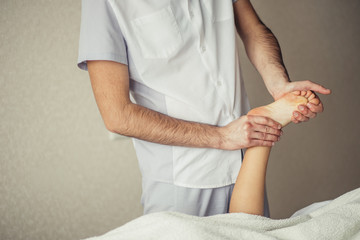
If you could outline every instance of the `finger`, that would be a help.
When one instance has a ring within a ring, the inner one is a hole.
[[[293,115],[297,121],[298,120],[300,122],[305,122],[309,120],[309,118],[303,115],[299,112],[298,111],[294,111]]]
[[[306,80],[304,81],[292,82],[292,91],[300,90],[301,91],[305,91],[310,90],[323,94],[330,94],[331,92],[331,90],[324,87],[319,84],[314,83],[308,80]]]
[[[299,105],[298,108],[299,109],[301,114],[309,118],[314,118],[316,115],[316,113],[313,113],[307,106],[303,105]]]
[[[250,138],[256,140],[257,140],[273,141],[274,142],[279,141],[280,137],[279,136],[271,135],[273,134],[268,134],[261,132],[253,132],[250,134]]]
[[[270,118],[261,116],[249,115],[248,116],[250,121],[257,124],[266,125],[275,129],[281,129],[281,124],[277,122]]]
[[[282,135],[282,131],[280,129],[276,129],[269,127],[268,126],[254,123],[253,125],[253,129],[254,131],[266,133],[271,134],[278,136]]]
[[[300,123],[299,122],[298,119],[297,121],[293,115],[291,118],[291,121],[296,124]]]
[[[253,140],[250,142],[250,146],[248,147],[263,146],[267,146],[269,147],[274,146],[275,143],[270,141],[258,140]]]
[[[315,118],[317,115],[317,113],[311,112],[312,114],[306,117],[312,118]]]
[[[308,109],[304,104],[303,106],[302,104],[298,106],[298,110],[299,109],[301,114],[305,115],[308,114]]]
[[[319,105],[316,105],[310,102],[308,104],[307,102],[307,107],[309,108],[311,112],[318,113],[319,113],[323,112],[324,108],[321,102],[320,103]]]

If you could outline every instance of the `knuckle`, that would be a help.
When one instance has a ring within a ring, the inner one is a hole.
[[[312,104],[309,106],[312,108],[309,108],[313,111],[316,111],[321,110],[321,106]]]
[[[249,131],[245,131],[244,134],[245,139],[248,140],[250,139],[250,132]]]
[[[268,117],[264,117],[264,122],[267,124],[271,123],[271,121]]]
[[[249,130],[251,128],[251,124],[248,122],[246,122],[243,126],[244,131],[245,130]]]
[[[268,133],[269,131],[269,129],[266,125],[265,127],[265,132]]]

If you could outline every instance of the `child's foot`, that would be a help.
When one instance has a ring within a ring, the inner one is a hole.
[[[274,102],[268,105],[256,108],[249,111],[247,115],[254,115],[265,116],[270,118],[278,122],[283,126],[284,126],[291,122],[291,119],[293,111],[297,110],[298,105],[302,104],[306,105],[306,103],[310,102],[316,105],[319,104],[319,99],[315,98],[315,94],[309,90],[307,91],[296,91],[286,94],[281,98]]]

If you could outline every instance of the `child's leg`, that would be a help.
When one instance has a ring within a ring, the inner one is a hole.
[[[237,212],[241,212],[259,215],[263,215],[264,211],[264,192],[266,173],[267,164],[271,148],[272,147],[253,147],[248,149],[247,149],[232,195],[229,210],[230,213]],[[270,117],[284,126],[291,122],[291,116],[293,111],[296,110],[298,105],[305,104],[309,101],[315,104],[319,103],[311,91],[305,92],[296,91],[298,92],[286,94],[285,96],[271,104],[261,107],[253,109],[247,115],[258,115]]]

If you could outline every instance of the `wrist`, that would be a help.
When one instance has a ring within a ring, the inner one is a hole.
[[[268,91],[276,102],[280,97],[286,93],[286,88],[290,81],[289,79],[284,77],[285,76],[273,76],[271,77],[263,78],[265,84]]]
[[[217,143],[217,149],[226,150],[230,150],[229,145],[228,135],[226,126],[222,127],[217,127],[217,134],[218,138]]]

